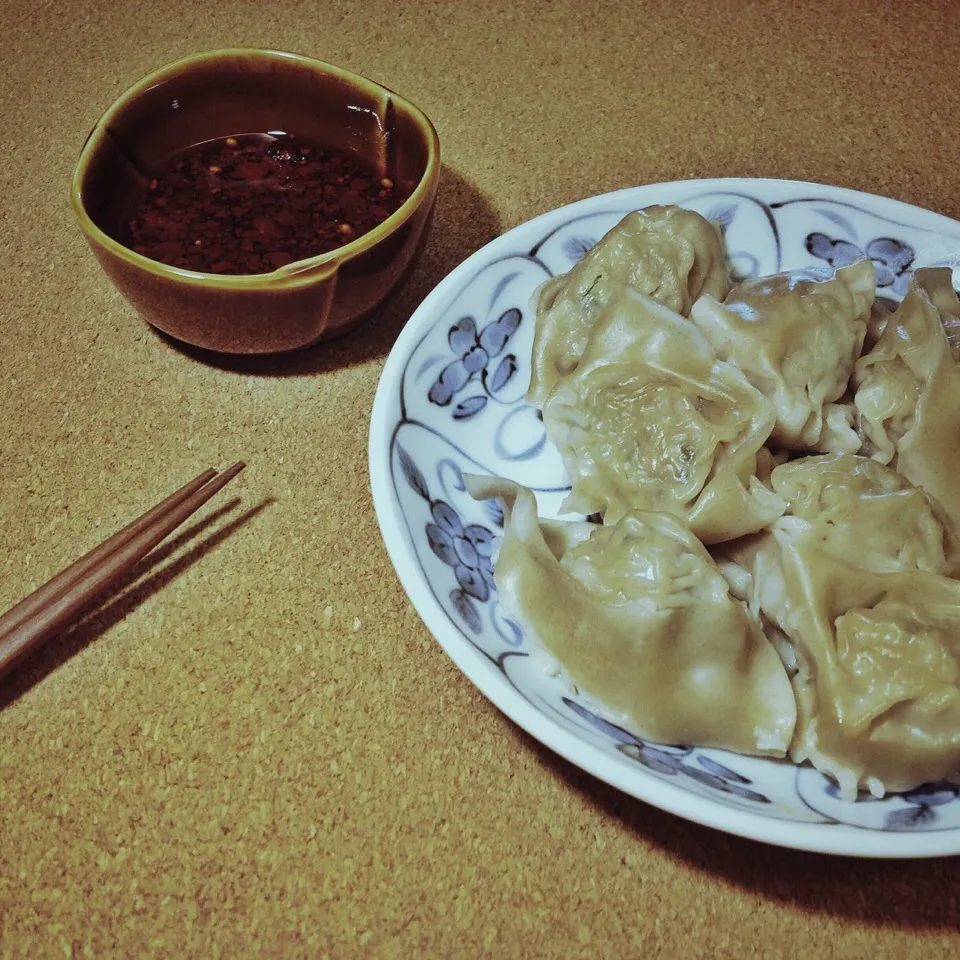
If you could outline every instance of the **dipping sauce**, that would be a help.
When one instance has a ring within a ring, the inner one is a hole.
[[[254,134],[210,140],[175,154],[154,172],[147,188],[133,199],[119,241],[138,253],[165,264],[203,273],[242,275],[268,273],[294,261],[329,252],[373,229],[399,208],[406,198],[389,178],[381,178],[351,158],[287,134],[279,136]]]

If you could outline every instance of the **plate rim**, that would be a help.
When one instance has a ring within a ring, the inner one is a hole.
[[[720,193],[737,185],[767,191],[809,189],[817,195],[801,199],[857,201],[890,220],[881,208],[931,222],[933,226],[910,224],[916,229],[924,229],[960,240],[960,222],[940,213],[888,197],[812,181],[765,178],[729,177],[667,181],[629,187],[579,199],[521,222],[472,253],[439,281],[412,313],[390,351],[380,373],[371,415],[368,445],[368,471],[376,518],[385,548],[407,598],[437,643],[469,681],[505,716],[554,753],[594,777],[633,798],[700,825],[770,845],[816,853],[877,859],[926,859],[960,854],[960,827],[926,833],[878,831],[843,823],[806,823],[780,819],[725,805],[718,799],[698,795],[639,768],[628,773],[622,766],[539,711],[498,675],[491,663],[454,628],[434,595],[420,583],[419,566],[409,533],[398,520],[399,500],[391,484],[390,455],[396,425],[390,393],[399,391],[400,375],[413,350],[447,305],[451,293],[490,262],[510,253],[518,237],[549,228],[553,221],[565,222],[587,209],[597,213],[621,200],[682,188]],[[765,203],[782,202],[763,197]]]

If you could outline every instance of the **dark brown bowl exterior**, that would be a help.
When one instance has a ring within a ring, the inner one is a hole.
[[[414,262],[429,229],[439,176],[439,145],[433,125],[418,108],[377,84],[320,61],[273,51],[238,49],[201,54],[164,67],[127,91],[96,125],[82,151],[73,178],[72,199],[77,218],[97,258],[119,291],[150,324],[178,339],[203,348],[230,353],[275,353],[301,348],[344,333],[382,302]],[[334,252],[288,265],[268,275],[228,276],[195,273],[162,264],[137,254],[117,241],[132,194],[166,156],[199,142],[224,136],[269,131],[288,131],[356,157],[412,195],[381,225]]]

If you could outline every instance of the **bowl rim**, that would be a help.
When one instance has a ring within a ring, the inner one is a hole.
[[[440,166],[439,136],[432,122],[420,107],[382,84],[334,64],[300,54],[259,47],[228,47],[188,55],[155,69],[122,92],[97,120],[83,144],[71,177],[70,200],[78,223],[88,239],[139,270],[182,284],[233,291],[281,287],[294,288],[307,285],[336,271],[340,264],[373,247],[407,222],[428,198],[439,178]],[[237,56],[297,62],[317,72],[338,77],[350,86],[386,96],[409,112],[423,136],[427,151],[427,162],[419,182],[404,203],[380,224],[339,248],[313,257],[297,260],[269,273],[226,275],[194,271],[162,263],[128,248],[101,229],[87,213],[82,187],[82,181],[92,159],[101,145],[109,124],[122,109],[152,87],[178,74],[193,65]]]

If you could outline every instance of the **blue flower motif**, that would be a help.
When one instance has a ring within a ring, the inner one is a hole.
[[[595,246],[596,242],[592,237],[582,237],[574,236],[569,238],[564,242],[563,247],[564,252],[569,259],[575,263],[581,259]]]
[[[881,799],[861,791],[856,800],[857,806],[877,806],[887,811],[883,816],[883,829],[891,831],[916,831],[939,829],[938,825],[942,820],[942,812],[936,809],[960,801],[960,786],[946,782],[936,783],[927,783],[906,792],[889,794]],[[843,800],[837,782],[824,778],[823,793],[834,801]],[[818,812],[830,813],[814,805]]]
[[[465,593],[481,602],[486,602],[494,589],[493,566],[491,555],[494,536],[487,528],[477,524],[464,525],[456,511],[443,501],[437,501],[432,504],[431,511],[434,522],[426,524],[427,540],[435,555],[443,562],[453,568],[456,579]]]
[[[863,249],[845,240],[835,240],[822,233],[813,233],[807,236],[806,248],[813,256],[826,261],[834,268],[840,268],[865,257],[873,261],[876,272],[877,287],[888,288],[901,297],[907,292],[915,253],[912,247],[895,239],[883,237],[872,240]]]
[[[960,795],[960,786],[945,782],[941,783],[927,783],[902,794],[902,798],[909,803],[921,806],[938,806],[956,801]]]
[[[886,815],[885,827],[890,830],[917,830],[928,828],[939,820],[938,814],[935,808],[956,801],[960,795],[960,788],[947,783],[925,784],[901,795],[901,799],[906,801],[910,806],[893,810]]]
[[[661,745],[655,745],[640,739],[625,729],[606,720],[569,698],[564,697],[563,702],[571,711],[614,740],[618,751],[652,771],[667,776],[684,776],[718,792],[732,795],[756,803],[769,804],[770,800],[764,795],[752,789],[752,780],[708,757],[694,752],[693,748]],[[685,762],[695,757],[700,766]]]
[[[448,331],[448,343],[456,358],[443,369],[429,391],[428,398],[434,404],[445,406],[473,379],[480,378],[488,394],[498,391],[511,379],[517,368],[516,357],[511,354],[504,356],[493,375],[491,382],[487,382],[488,367],[493,359],[501,355],[521,322],[522,316],[518,309],[512,308],[478,332],[476,323],[472,317],[464,317]],[[478,412],[485,404],[474,404],[468,415]]]

